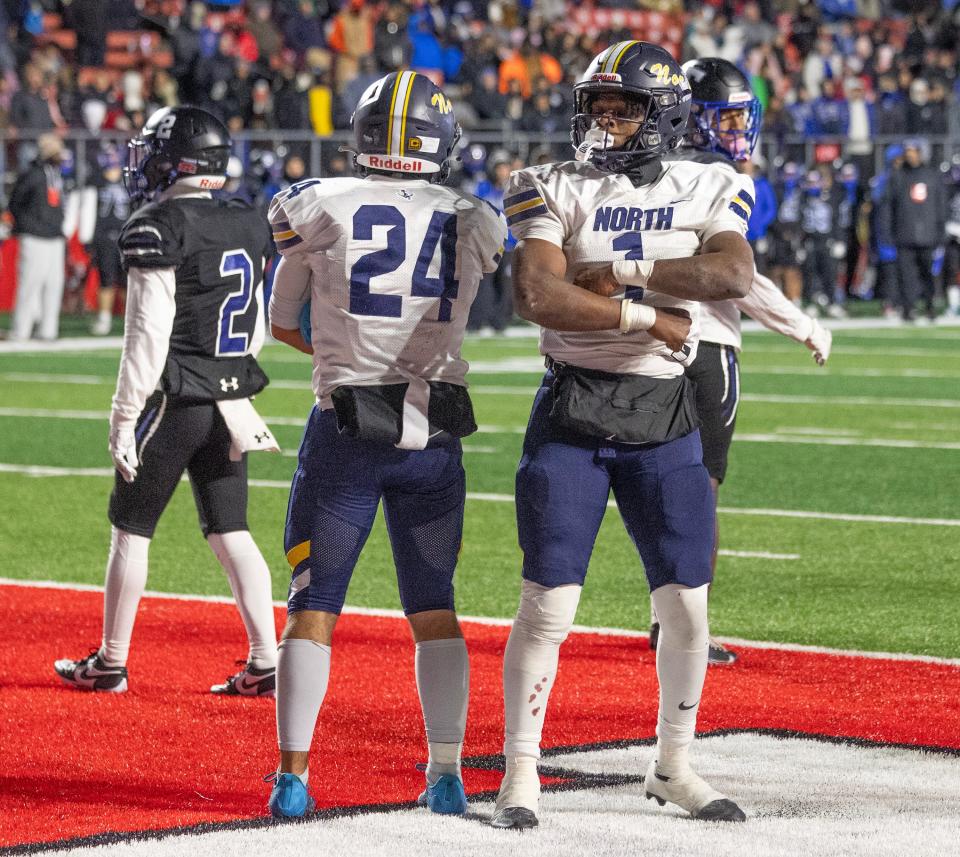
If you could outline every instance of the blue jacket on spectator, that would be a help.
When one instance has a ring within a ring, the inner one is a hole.
[[[841,136],[848,134],[849,124],[849,106],[845,100],[830,98],[822,96],[814,101],[811,106],[811,125],[813,134]]]
[[[753,242],[766,236],[768,229],[775,219],[777,214],[777,202],[775,193],[769,180],[764,175],[758,175],[754,178],[755,204],[748,225],[748,229],[746,237],[749,242]]]

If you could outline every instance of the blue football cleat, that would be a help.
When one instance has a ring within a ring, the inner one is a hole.
[[[307,788],[296,774],[290,773],[282,773],[278,771],[264,778],[267,782],[273,782],[273,787],[268,803],[268,807],[272,816],[278,818],[292,818],[301,817],[315,810],[315,802],[308,792]]]
[[[427,807],[434,813],[461,815],[467,811],[467,801],[463,784],[460,778],[452,774],[444,774],[433,785],[429,785],[418,798],[418,805]]]

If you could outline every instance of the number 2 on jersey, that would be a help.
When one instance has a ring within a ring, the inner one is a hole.
[[[250,257],[244,249],[236,249],[224,252],[220,260],[219,272],[222,277],[239,276],[240,280],[239,286],[228,294],[220,306],[216,352],[217,356],[233,354],[245,354],[249,348],[253,330],[251,325],[251,330],[236,329],[236,322],[245,315],[253,299],[254,266]]]
[[[406,220],[398,208],[388,205],[363,205],[355,213],[353,219],[353,240],[368,241],[372,239],[374,226],[387,226],[387,247],[361,256],[352,267],[350,275],[350,314],[400,318],[403,298],[399,295],[377,294],[371,291],[370,282],[371,278],[395,272],[406,261]],[[457,219],[454,213],[434,211],[418,254],[411,281],[411,297],[439,297],[438,321],[450,321],[452,301],[458,296],[459,283],[455,276],[457,233]],[[439,277],[429,277],[428,273],[438,245],[440,249]]]

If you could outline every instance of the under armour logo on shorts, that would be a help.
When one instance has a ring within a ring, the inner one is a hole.
[[[231,390],[235,391],[238,390],[239,386],[237,377],[232,377],[228,380],[227,378],[221,378],[219,381],[222,391],[227,392]]]

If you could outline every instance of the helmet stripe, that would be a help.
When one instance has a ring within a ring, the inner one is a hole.
[[[615,73],[626,51],[632,46],[639,43],[635,40],[616,43],[611,49],[606,58],[604,71],[608,73]]]
[[[393,154],[392,147],[393,131],[395,107],[397,99],[397,96],[404,73],[401,73],[396,76],[392,93],[389,114],[386,145],[386,154]]]
[[[399,155],[405,155],[406,135],[407,113],[413,87],[413,80],[416,76],[416,72],[411,72],[408,81],[407,89],[403,105],[400,132],[400,140]]]
[[[401,126],[404,122],[406,106],[409,93],[409,88],[414,72],[404,71],[397,75],[391,99],[390,116],[388,121],[387,144],[387,154],[399,155],[403,153],[402,130]]]

